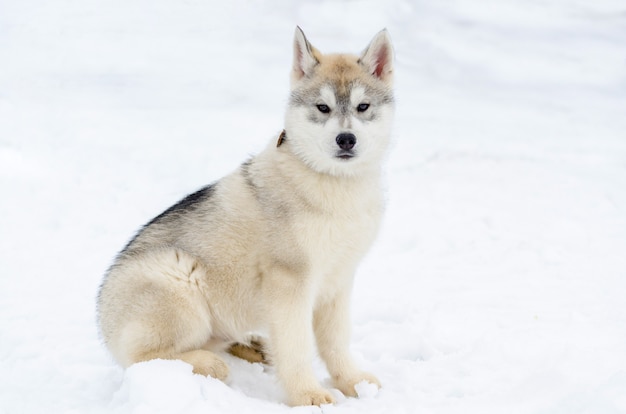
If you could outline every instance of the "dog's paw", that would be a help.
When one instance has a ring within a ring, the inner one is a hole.
[[[266,351],[266,347],[262,340],[256,339],[250,342],[250,344],[246,344],[236,343],[231,346],[228,350],[230,354],[239,358],[246,360],[251,363],[263,363],[268,364],[269,362],[268,357]]]
[[[225,362],[221,360],[216,359],[209,363],[199,364],[194,367],[193,372],[201,375],[208,376],[224,381],[228,377],[229,373],[229,368]]]
[[[314,405],[319,406],[325,404],[333,404],[335,401],[332,395],[329,391],[322,388],[318,388],[320,389],[315,389],[303,391],[291,396],[289,401],[291,406],[299,406]]]
[[[223,381],[229,376],[229,368],[224,361],[212,352],[204,350],[196,350],[180,354],[176,357],[192,365],[194,373],[215,378]]]
[[[358,395],[355,386],[361,382],[365,381],[378,387],[381,388],[381,384],[379,380],[372,374],[365,372],[360,372],[360,373],[346,377],[339,377],[334,380],[334,386],[338,389],[345,395],[349,397],[357,397]]]

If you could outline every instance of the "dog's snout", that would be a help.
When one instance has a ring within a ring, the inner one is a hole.
[[[350,133],[340,133],[336,138],[336,142],[339,147],[343,150],[350,150],[355,146],[356,142],[356,137],[354,134]]]

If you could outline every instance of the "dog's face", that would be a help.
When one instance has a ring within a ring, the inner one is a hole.
[[[302,31],[298,27],[294,41],[294,60],[292,76],[292,89],[286,117],[286,137],[290,150],[308,166],[317,172],[334,175],[356,175],[368,168],[377,168],[388,146],[393,113],[392,70],[392,47],[386,31],[380,32],[360,56],[346,55],[323,55],[307,41]]]

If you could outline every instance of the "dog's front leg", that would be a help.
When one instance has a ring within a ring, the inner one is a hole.
[[[314,325],[318,348],[321,357],[326,364],[333,381],[333,385],[347,396],[357,396],[355,385],[364,380],[380,387],[380,382],[374,375],[360,370],[354,362],[349,352],[350,334],[350,314],[349,309],[350,289],[345,289],[332,299],[317,307],[314,317]]]
[[[333,403],[334,399],[329,391],[321,387],[314,375],[312,366],[314,350],[314,341],[312,321],[313,317],[313,298],[305,278],[277,270],[272,275],[270,280],[266,282],[265,290],[270,322],[270,345],[271,359],[275,366],[279,379],[287,391],[290,405],[317,405]]]

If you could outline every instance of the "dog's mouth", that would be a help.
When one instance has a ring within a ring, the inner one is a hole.
[[[353,151],[349,150],[341,150],[337,152],[336,157],[343,160],[347,160],[352,158],[356,156],[356,155]]]

